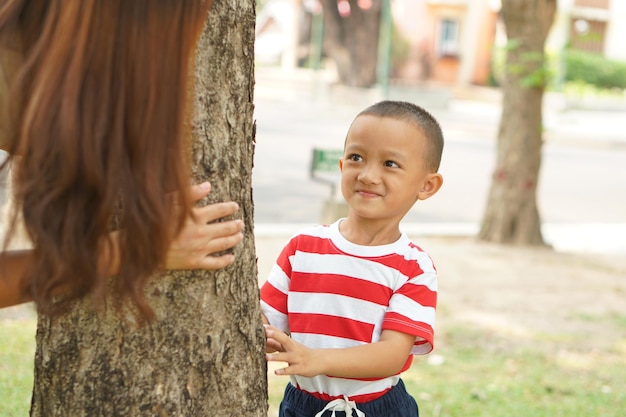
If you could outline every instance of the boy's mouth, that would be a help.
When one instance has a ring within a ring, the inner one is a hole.
[[[370,190],[362,189],[357,189],[356,192],[361,196],[365,198],[370,198],[379,197],[381,194],[378,193]]]

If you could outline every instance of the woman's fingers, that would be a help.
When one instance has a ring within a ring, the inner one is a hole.
[[[207,196],[211,190],[211,184],[208,182],[202,182],[204,183],[193,185],[191,186],[189,195],[192,202],[196,202]]]
[[[222,268],[231,264],[234,260],[234,255],[222,253],[240,243],[243,239],[243,222],[239,219],[225,222],[206,225],[198,225],[192,222],[186,224],[183,230],[171,244],[167,259],[166,268],[171,269],[206,269],[213,270]]]
[[[195,267],[189,269],[219,270],[226,267],[233,263],[236,257],[232,254],[225,254],[218,256],[208,255],[196,258]]]
[[[226,220],[222,219],[236,214],[240,206],[235,202],[220,202],[192,209],[192,215],[187,218],[182,228],[170,245],[165,264],[166,269],[206,269],[213,270],[223,268],[234,262],[234,255],[225,252],[240,243],[243,239],[244,222],[240,219]],[[190,196],[194,202],[206,197],[211,189],[210,184],[206,182],[198,185],[190,186]]]
[[[194,216],[197,222],[202,223],[210,223],[225,217],[233,215],[239,210],[239,206],[236,202],[230,201],[228,202],[222,202],[210,204],[202,207],[197,207],[193,209]]]
[[[231,222],[233,226],[223,227],[221,232],[217,230],[206,234],[205,243],[201,246],[200,250],[205,252],[205,254],[216,254],[232,248],[241,242],[244,237],[242,230],[243,230],[243,222],[236,220]]]
[[[207,223],[212,222],[221,218],[233,215],[239,210],[239,206],[236,202],[231,201],[227,202],[222,202],[210,204],[200,207],[193,208],[194,215],[198,217],[201,222]],[[192,203],[195,203],[204,198],[211,192],[211,185],[208,181],[203,183],[191,186],[190,189],[190,198]]]

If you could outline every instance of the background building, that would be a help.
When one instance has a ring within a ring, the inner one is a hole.
[[[392,82],[398,84],[430,84],[454,86],[473,85],[487,85],[492,81],[494,60],[497,48],[505,46],[506,36],[498,15],[501,5],[500,0],[391,0],[391,11],[394,28],[392,65],[391,74]],[[622,45],[626,35],[626,0],[558,0],[557,14],[546,44],[549,54],[558,55],[568,48],[597,54],[616,61],[626,61],[626,48]],[[257,57],[260,63],[281,64],[284,68],[297,67],[307,62],[306,55],[310,49],[311,15],[322,8],[317,0],[268,0],[257,16]]]

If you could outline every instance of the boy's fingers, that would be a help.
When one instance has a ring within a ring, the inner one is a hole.
[[[288,354],[285,352],[276,351],[278,352],[275,352],[266,354],[266,359],[267,361],[276,362],[288,362]]]
[[[279,343],[275,340],[270,338],[266,340],[266,347],[272,350],[267,353],[273,353],[277,352],[284,351],[284,347]]]
[[[266,337],[273,339],[287,350],[286,348],[293,342],[290,336],[276,328],[271,326],[265,326],[266,333]]]
[[[298,371],[301,370],[300,367],[291,365],[287,358],[278,356],[278,354],[270,354],[269,356],[275,356],[271,359],[268,358],[268,361],[283,362],[289,363],[286,367],[280,368],[275,370],[275,375],[287,375],[298,374]]]
[[[275,375],[283,376],[284,375],[290,375],[292,374],[290,365],[289,367],[282,368],[275,370]]]

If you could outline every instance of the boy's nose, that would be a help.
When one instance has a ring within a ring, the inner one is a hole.
[[[357,179],[361,182],[365,184],[374,184],[380,182],[380,176],[377,169],[371,166],[364,166],[360,171]]]

